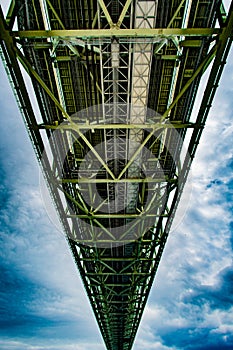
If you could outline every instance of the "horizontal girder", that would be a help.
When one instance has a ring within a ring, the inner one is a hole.
[[[11,36],[18,38],[31,38],[35,39],[50,38],[61,38],[74,39],[78,38],[84,40],[89,39],[110,38],[114,37],[125,38],[129,38],[137,40],[137,38],[156,38],[165,38],[181,36],[188,37],[210,37],[217,34],[221,34],[221,29],[203,28],[185,28],[181,29],[177,28],[171,28],[145,29],[141,28],[137,29],[120,29],[117,28],[113,29],[102,29],[94,30],[96,29],[84,30],[47,30],[13,31]]]

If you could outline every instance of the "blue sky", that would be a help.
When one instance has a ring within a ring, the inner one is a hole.
[[[192,167],[192,195],[186,215],[172,231],[164,252],[156,279],[153,286],[134,345],[134,350],[174,350],[178,349],[199,350],[233,349],[233,264],[232,260],[233,240],[233,146],[232,142],[233,130],[233,51],[230,56]],[[39,186],[39,168],[3,68],[1,64],[0,97],[1,123],[0,134],[0,238],[1,242],[0,261],[1,278],[0,289],[0,349],[5,350],[88,350],[92,349],[101,350],[105,348],[78,274],[64,237],[51,223],[42,204]]]

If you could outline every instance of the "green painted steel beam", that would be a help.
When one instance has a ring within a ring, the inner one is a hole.
[[[180,60],[181,57],[178,55],[162,55],[158,57],[162,58],[160,59],[167,60]]]
[[[180,41],[179,45],[182,47],[201,47],[202,43],[202,40],[193,40],[195,39],[191,40],[187,39],[188,40],[184,40]]]
[[[223,1],[221,1],[219,10],[218,17],[220,24],[222,27],[225,23],[227,18],[227,14],[224,6]]]
[[[16,15],[16,2],[15,0],[11,0],[8,11],[6,17],[6,23],[8,27],[9,28],[11,29],[13,27]]]
[[[114,174],[110,169],[106,163],[95,149],[85,135],[80,131],[76,129],[76,131],[78,134],[89,148],[96,157],[100,162],[106,170],[113,180],[114,178],[115,180],[115,176]]]
[[[184,5],[184,3],[188,0],[181,0],[181,1],[176,10],[167,27],[168,28],[170,28],[178,14],[179,14],[179,12]]]
[[[131,239],[122,239],[122,238],[118,241],[114,239],[104,239],[98,238],[98,243],[100,244],[119,243],[122,245],[127,244],[131,244],[135,242],[138,237],[135,237]],[[96,243],[96,239],[84,239],[78,238],[78,240],[76,240],[74,234],[71,234],[70,236],[76,244],[86,244],[84,245]],[[153,241],[144,239],[142,242],[144,244],[151,244],[156,247],[162,243],[162,239],[161,241],[159,240]],[[94,262],[97,260],[93,258],[92,261]]]
[[[55,17],[59,24],[64,31],[65,27],[60,17],[57,12],[54,8],[54,7],[50,1],[51,0],[46,0],[47,3]]]
[[[134,153],[131,158],[125,166],[123,170],[122,170],[118,176],[118,179],[121,179],[122,177],[130,166],[131,166],[137,157],[143,149],[152,136],[154,135],[156,130],[153,129],[150,133],[143,141],[139,147]]]
[[[74,118],[73,120],[72,118],[72,124],[66,124],[65,122],[59,125],[52,125],[40,124],[39,127],[41,129],[65,130],[70,130],[70,129],[75,131],[80,130],[96,130],[100,129],[105,130],[118,129],[116,130],[123,129],[141,129],[145,130],[146,129],[150,130],[151,129],[155,130],[164,129],[177,129],[201,127],[202,126],[191,122],[187,123],[177,122],[179,121],[173,121],[166,123],[155,123],[151,124],[147,123],[143,124],[133,124],[135,123],[127,124],[117,124],[119,123],[111,124],[88,124],[76,123]]]
[[[63,107],[52,91],[48,87],[40,76],[32,66],[31,64],[18,48],[15,44],[13,47],[16,56],[22,65],[25,70],[31,78],[33,77],[38,82],[48,95],[53,102],[54,102],[56,106],[62,113],[64,117],[72,123],[72,120],[71,120],[69,115]]]
[[[142,28],[134,29],[121,29],[114,28],[110,29],[103,29],[73,30],[38,30],[12,31],[12,36],[18,38],[39,39],[46,38],[80,38],[84,40],[86,39],[99,38],[110,38],[114,37],[131,38],[148,38],[180,36],[189,37],[209,37],[220,34],[223,30],[216,28],[184,28],[186,29],[172,28],[168,29],[166,28],[146,29]]]
[[[128,10],[130,5],[131,5],[132,1],[133,0],[127,0],[120,15],[120,16],[116,25],[119,29],[123,21]]]
[[[110,29],[113,25],[114,27],[114,24],[107,8],[104,1],[102,0],[97,0],[101,8],[102,9],[106,19],[107,19],[108,25],[109,23]]]
[[[129,178],[111,179],[107,178],[103,179],[93,178],[85,178],[81,177],[76,179],[75,178],[65,179],[67,178],[61,179],[56,179],[55,182],[60,183],[80,183],[95,184],[99,184],[104,183],[102,184],[113,183],[165,183],[163,182],[170,183],[175,183],[175,185],[178,181],[178,178],[170,179],[166,176],[165,177],[160,179],[158,178]]]
[[[153,213],[153,214],[144,213],[144,212],[137,214],[94,214],[90,212],[89,213],[85,215],[86,214],[67,214],[67,217],[71,218],[90,219],[88,220],[99,219],[116,219],[120,218],[129,219],[136,219],[145,220],[146,218],[153,217],[168,217],[168,214],[163,214],[157,215]]]
[[[174,96],[174,98],[171,104],[164,114],[162,115],[161,120],[161,121],[166,119],[171,111],[177,104],[178,102],[194,81],[199,75],[203,75],[204,73],[211,63],[216,55],[219,43],[217,43],[208,54],[199,66],[194,72],[190,78],[179,93],[178,94],[177,96]]]
[[[144,258],[142,256],[139,260],[139,258],[120,257],[111,257],[107,258],[105,257],[101,257],[101,261],[107,261],[111,262],[118,261],[118,262],[123,261],[128,261],[133,262],[131,261],[137,262],[144,261],[148,261],[148,258]],[[90,262],[94,260],[91,258],[84,258],[80,257],[80,261],[88,261]],[[149,259],[152,261],[156,259],[154,258]],[[99,259],[95,259],[96,261]],[[153,241],[148,241],[151,242]]]
[[[114,272],[104,272],[99,275],[106,276],[132,276],[132,272],[130,272],[126,273],[126,272],[121,273],[118,271]],[[144,273],[145,272],[141,272],[133,271],[133,275],[136,276],[150,276],[150,272]],[[87,272],[86,274],[89,276],[96,276],[99,274],[96,272]]]

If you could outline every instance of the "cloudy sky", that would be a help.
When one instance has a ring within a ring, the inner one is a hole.
[[[233,349],[233,264],[232,260],[233,240],[233,142],[233,51],[224,72],[192,169],[192,197],[186,215],[179,225],[172,231],[165,250],[135,342],[133,350],[174,350],[178,349],[197,350]],[[4,70],[1,64],[0,95],[1,127],[0,132],[0,238],[1,242],[0,259],[0,349],[5,350],[76,350],[105,349],[101,336],[64,237],[51,223],[46,213],[41,199],[39,185],[39,169]]]

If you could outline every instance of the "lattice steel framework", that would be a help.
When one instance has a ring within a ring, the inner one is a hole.
[[[20,109],[61,221],[70,247],[108,350],[131,350],[148,296],[188,174],[232,42],[233,10],[232,3],[227,16],[221,0],[120,0],[12,0],[5,19],[1,12],[1,55]],[[200,79],[211,63],[211,68],[199,111],[190,119]],[[22,73],[22,66],[31,78],[41,115],[36,117]],[[184,162],[179,160],[185,139],[189,143]],[[49,145],[45,147],[45,139],[49,139]]]

